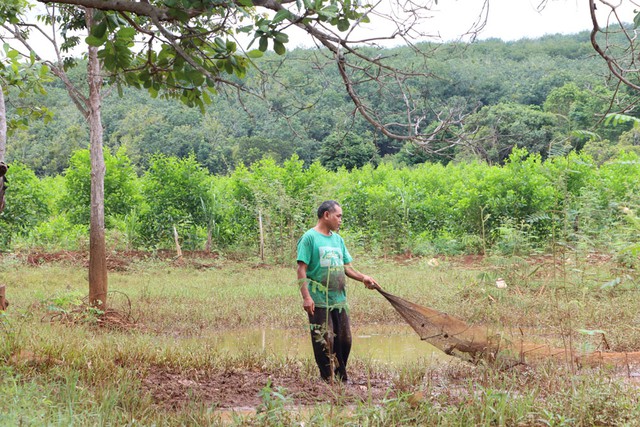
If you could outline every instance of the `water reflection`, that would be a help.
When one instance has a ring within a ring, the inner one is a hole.
[[[395,326],[391,327],[379,327],[363,329],[353,328],[353,344],[351,357],[365,359],[383,363],[400,364],[419,360],[432,359],[436,362],[448,359],[445,355],[427,342],[423,341],[409,328]],[[224,332],[211,337],[214,345],[219,351],[234,354],[241,352],[263,352],[280,356],[297,357],[309,357],[312,353],[310,338],[308,331],[301,329],[274,329],[236,330]]]

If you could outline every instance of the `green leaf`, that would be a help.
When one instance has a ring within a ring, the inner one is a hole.
[[[87,37],[86,36],[85,41],[89,46],[98,47],[102,46],[105,42],[107,40],[97,38],[92,35],[91,35]]]
[[[350,24],[349,20],[345,19],[340,19],[339,21],[338,19],[337,26],[338,30],[342,32],[346,31],[350,28]]]
[[[280,32],[276,32],[275,35],[274,39],[279,42],[282,43],[287,43],[289,40],[288,36],[286,33]]]
[[[208,91],[202,91],[201,93],[204,103],[208,105],[211,104],[211,99],[207,92]]]
[[[226,43],[219,37],[215,37],[215,39],[214,40],[216,45],[220,48],[226,50]]]
[[[636,14],[633,19],[634,29],[637,29],[640,25],[640,12]]]
[[[261,50],[255,49],[250,51],[249,51],[246,53],[247,57],[251,58],[253,59],[262,57],[264,54]]]
[[[106,20],[101,20],[100,23],[92,27],[91,31],[91,35],[98,39],[102,39],[105,35],[107,28],[107,24]]]
[[[263,52],[265,52],[268,48],[268,37],[266,36],[261,36],[259,42],[259,50]]]
[[[15,59],[19,56],[19,52],[16,50],[12,49],[7,52],[7,57],[11,59]]]
[[[250,33],[253,29],[253,25],[249,25],[241,27],[240,27],[236,29],[236,32],[239,33]]]
[[[195,86],[200,86],[204,84],[205,78],[203,74],[199,71],[196,70],[189,72],[190,81],[191,80]]]
[[[323,16],[328,18],[332,18],[337,16],[339,11],[337,6],[335,5],[330,5],[325,7],[318,11],[318,16]]]
[[[635,117],[623,114],[613,113],[608,113],[606,117],[604,124],[607,125],[611,124],[615,127],[621,123],[628,122],[640,123],[640,119]]]
[[[279,55],[283,55],[286,53],[286,49],[283,43],[280,42],[276,40],[275,39],[273,43],[274,45],[274,51]]]
[[[289,19],[291,16],[291,12],[286,9],[280,9],[275,15],[273,19],[272,20],[272,24],[276,24],[281,22],[286,19]]]
[[[136,32],[135,28],[131,27],[123,27],[118,30],[117,35],[119,37],[127,39],[132,39],[136,36]]]

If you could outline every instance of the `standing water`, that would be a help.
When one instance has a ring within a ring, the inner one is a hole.
[[[434,363],[449,359],[446,355],[436,348],[424,341],[408,327],[401,327],[397,326],[389,327],[376,326],[375,328],[360,329],[352,328],[353,341],[351,357],[397,365],[420,360],[433,359]],[[226,331],[211,337],[215,348],[222,352],[228,352],[234,354],[241,352],[260,352],[289,357],[307,357],[313,354],[310,335],[307,329],[263,329]]]

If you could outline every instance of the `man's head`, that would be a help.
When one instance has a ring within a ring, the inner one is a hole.
[[[319,207],[317,211],[318,221],[322,223],[331,231],[338,231],[342,221],[342,210],[338,202],[332,200],[328,200],[323,202]]]

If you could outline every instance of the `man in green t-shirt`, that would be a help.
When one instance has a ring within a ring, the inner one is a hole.
[[[347,381],[346,366],[351,347],[352,340],[346,298],[346,277],[363,282],[368,289],[375,289],[380,287],[374,279],[355,270],[351,265],[352,258],[347,249],[342,238],[337,233],[342,221],[342,209],[336,201],[330,200],[322,203],[317,211],[318,220],[316,226],[306,232],[300,239],[297,246],[297,275],[303,299],[303,308],[308,313],[314,354],[322,378],[329,382],[334,374],[343,382]]]

